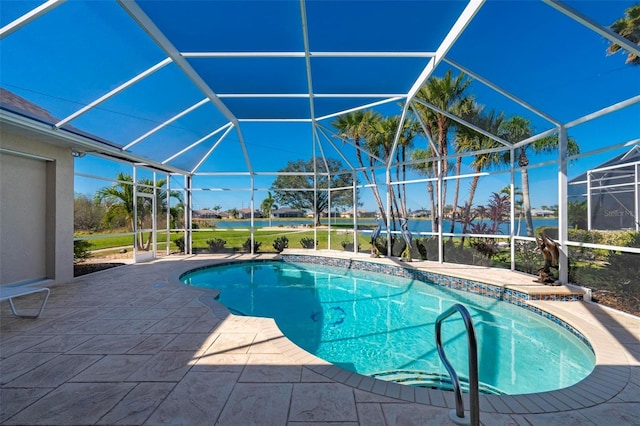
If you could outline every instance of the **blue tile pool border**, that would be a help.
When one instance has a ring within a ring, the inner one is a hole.
[[[513,304],[545,318],[564,328],[583,342],[591,351],[595,353],[591,344],[582,333],[566,322],[552,314],[528,303],[530,301],[560,301],[567,302],[584,300],[582,294],[566,295],[530,295],[526,293],[496,285],[417,269],[409,266],[393,265],[360,260],[296,254],[281,254],[280,259],[285,262],[319,264],[319,265],[353,269],[390,275],[412,279],[427,283],[491,298]]]
[[[539,300],[550,301],[583,301],[583,295],[537,295],[531,296],[522,292],[500,286],[472,280],[450,276],[418,269],[408,266],[393,265],[361,260],[297,254],[281,254],[279,259],[229,260],[201,266],[190,270],[180,275],[178,279],[182,282],[183,277],[196,271],[241,263],[279,262],[304,263],[353,269],[384,274],[413,279],[429,284],[433,284],[444,287],[474,294],[513,304],[545,318],[564,328],[584,343],[591,351],[595,353],[591,344],[582,333],[566,322],[552,314],[526,302]]]

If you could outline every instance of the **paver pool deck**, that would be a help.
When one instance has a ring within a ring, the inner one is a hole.
[[[6,301],[0,308],[0,423],[8,425],[164,424],[199,425],[325,425],[450,425],[449,412],[454,406],[453,393],[383,382],[340,369],[300,349],[283,336],[273,320],[232,315],[213,298],[214,291],[181,285],[176,278],[181,273],[200,266],[233,260],[268,259],[276,255],[256,255],[173,256],[147,263],[128,265],[77,278],[68,283],[52,286],[49,301],[41,317],[35,320],[13,317]],[[640,425],[640,318],[588,302],[560,302],[536,301],[530,303],[571,324],[589,340],[597,356],[593,373],[575,386],[551,392],[511,396],[480,395],[481,423],[487,425]],[[549,289],[532,283],[532,276],[509,271],[463,265],[413,262],[412,266],[446,274],[467,275],[474,279],[544,291]],[[38,307],[38,294],[18,299],[20,307]],[[350,256],[332,251],[330,256]]]

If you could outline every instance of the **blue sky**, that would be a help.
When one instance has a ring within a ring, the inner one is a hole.
[[[607,40],[538,1],[488,1],[446,56],[564,123],[640,94],[640,68],[624,64],[624,54],[606,55]],[[0,85],[49,110],[54,116],[63,118],[167,57],[115,1],[68,2],[0,41]],[[271,2],[140,2],[141,6],[179,50],[186,52],[257,51],[284,52],[304,50],[299,3],[290,1]],[[310,50],[325,52],[376,51],[434,51],[463,7],[465,2],[308,2],[307,9]],[[283,97],[276,99],[248,99],[232,94],[267,93],[293,94],[308,92],[304,58],[189,58],[189,63],[219,95],[238,118],[308,117],[309,99]],[[204,99],[203,93],[172,63],[70,123],[75,126],[124,146],[166,120]],[[311,58],[314,93],[389,93],[406,92],[429,58],[317,58]],[[240,123],[253,170],[273,172],[284,167],[289,160],[308,159],[312,154],[311,129],[309,123]],[[161,161],[225,124],[228,120],[209,103],[132,147],[131,152]],[[635,106],[568,131],[584,152],[640,138],[640,106]],[[222,141],[201,171],[234,172],[248,171],[235,129]],[[527,116],[539,132],[553,125],[476,81],[470,89],[480,103],[511,116]],[[531,169],[532,206],[557,204],[556,171],[552,166]],[[611,25],[634,1],[583,1],[566,3],[603,25]],[[195,195],[196,208],[219,205],[225,208],[249,206],[250,193],[210,192]],[[317,116],[379,99],[343,98],[315,99]],[[1,0],[0,25],[5,25],[40,2]],[[111,177],[123,168],[87,157],[77,161],[77,171]],[[482,178],[475,204],[480,204],[508,183],[508,173]],[[192,167],[217,141],[215,136],[170,163],[178,167]],[[570,165],[570,178],[625,150],[621,149],[582,159]],[[424,182],[410,186],[407,198],[412,209],[428,206]],[[203,178],[205,184],[228,188],[249,188],[249,178]],[[76,179],[76,192],[89,193],[106,183],[89,179]],[[385,114],[399,114],[399,106],[395,101],[375,109]],[[368,189],[360,191],[365,208],[375,208]],[[327,141],[321,141],[328,157],[340,158]],[[333,140],[356,165],[353,150]],[[256,178],[257,188],[269,188],[271,178]],[[470,178],[462,181],[460,197],[466,199]],[[434,75],[442,75],[452,66],[441,62]],[[532,157],[531,163],[549,160],[550,156]],[[255,197],[257,205],[267,193],[259,190]],[[190,7],[205,7],[194,15]],[[329,128],[333,118],[321,123]],[[427,142],[418,139],[417,147]]]

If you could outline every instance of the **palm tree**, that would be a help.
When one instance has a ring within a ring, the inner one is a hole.
[[[107,212],[105,216],[105,221],[109,222],[115,217],[120,216],[124,216],[129,223],[131,232],[135,229],[134,222],[134,204],[133,200],[134,196],[133,180],[130,175],[120,172],[117,176],[117,184],[99,189],[96,193],[96,198],[102,202],[107,201]]]
[[[459,126],[456,131],[456,147],[458,152],[474,152],[499,147],[502,145],[494,139],[480,133],[468,127]],[[501,163],[501,158],[499,153],[485,153],[475,154],[470,166],[474,168],[475,175],[471,181],[468,199],[463,207],[462,216],[466,216],[471,214],[471,209],[480,177],[479,173],[486,169],[493,167]],[[483,107],[474,104],[467,113],[467,117],[468,121],[492,134],[497,135],[501,124],[504,119],[503,113],[497,114],[493,110],[483,114]],[[470,222],[465,220],[463,226],[463,233],[467,232]],[[464,244],[464,237],[461,242]]]
[[[611,26],[612,30],[619,35],[627,39],[636,45],[640,45],[640,4],[636,4],[626,9],[625,16],[615,21]],[[640,57],[634,53],[630,52],[627,52],[627,58],[625,62],[626,64],[640,65]],[[617,52],[623,48],[619,45],[612,43],[607,49],[607,54],[612,54]]]
[[[516,154],[521,172],[521,181],[523,208],[524,208],[526,229],[528,238],[534,236],[533,220],[531,212],[529,182],[528,171],[527,167],[529,163],[527,152],[529,149],[534,153],[546,153],[555,151],[558,147],[559,141],[557,135],[552,135],[536,140],[530,144],[519,147]],[[516,143],[529,137],[533,134],[530,122],[527,118],[515,116],[501,124],[499,135],[509,142]],[[579,147],[577,143],[573,138],[569,137],[567,141],[567,155],[575,155],[579,153]]]
[[[413,169],[420,174],[425,176],[428,178],[435,178],[434,170],[436,161],[432,159],[430,151],[419,149],[415,149],[411,154],[412,160],[417,162],[412,165]],[[429,195],[431,219],[433,224],[437,222],[434,188],[433,182],[429,181],[427,185],[427,191]],[[432,227],[434,230],[438,228]]]
[[[149,218],[152,213],[152,204],[145,198],[137,204],[137,227],[134,221],[134,190],[133,180],[130,175],[120,172],[117,176],[117,184],[99,189],[96,193],[97,199],[107,202],[108,208],[105,220],[109,221],[118,216],[123,216],[129,223],[132,231],[143,227],[143,222]],[[167,212],[167,195],[166,190],[162,188],[167,183],[165,178],[155,181],[155,199],[157,211],[159,214]],[[154,184],[153,180],[147,179],[142,179],[137,181],[138,187],[138,193],[154,194]],[[144,244],[140,233],[137,243],[138,248],[142,250],[148,250],[151,243],[152,231]],[[171,191],[170,196],[177,199],[181,205],[182,202],[182,194],[177,191]]]
[[[269,226],[271,227],[272,223],[271,219],[271,213],[272,209],[278,209],[278,205],[275,205],[275,200],[272,196],[271,192],[269,190],[267,196],[262,202],[260,207],[264,215],[265,213],[269,219]]]
[[[425,101],[445,111],[453,113],[459,112],[468,101],[465,92],[471,82],[463,72],[454,79],[450,69],[443,78],[431,77],[419,90],[416,97]],[[417,103],[418,112],[423,117],[428,135],[436,146],[437,152],[432,152],[431,146],[427,150],[430,154],[418,153],[417,157],[427,158],[441,156],[441,169],[444,176],[448,174],[449,166],[446,159],[448,152],[448,131],[454,122],[444,115],[434,111]],[[431,161],[432,171],[430,175],[437,177],[438,161]],[[433,231],[437,230],[439,219],[432,210]],[[443,202],[446,198],[447,181],[445,179],[442,190],[442,199],[438,202]],[[430,183],[427,188],[431,198],[434,197],[433,185]],[[436,202],[432,202],[432,206],[436,206]]]
[[[386,162],[390,161],[391,152],[397,131],[400,125],[400,115],[381,118],[373,122],[367,135],[367,141],[366,145],[370,153],[373,153]],[[406,167],[404,163],[406,160],[406,153],[411,147],[413,140],[417,135],[419,130],[418,123],[411,118],[407,118],[402,124],[402,128],[395,153],[396,171],[396,181],[404,181],[406,177]],[[395,230],[395,225],[396,219],[407,216],[406,193],[404,185],[396,187],[392,185],[389,189],[392,202],[392,221]]]
[[[520,234],[522,217],[523,207],[523,201],[522,192],[518,186],[514,186],[514,200],[513,200],[515,208],[518,210],[518,222],[517,229],[515,235],[519,236]],[[499,193],[506,195],[511,199],[511,190],[509,185],[508,185],[501,189]],[[515,197],[521,197],[517,199]]]
[[[366,144],[368,138],[371,134],[376,122],[382,119],[381,115],[370,111],[359,110],[351,113],[339,116],[331,125],[337,129],[339,137],[343,140],[352,140],[356,148],[356,157],[359,164],[363,170],[363,174],[367,183],[370,187],[383,221],[386,223],[386,211],[379,192],[375,172],[372,168],[368,172],[366,168],[374,165],[376,161],[373,157],[369,157],[367,167],[365,164],[362,155],[363,142]]]

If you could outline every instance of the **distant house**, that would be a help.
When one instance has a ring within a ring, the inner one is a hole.
[[[531,212],[532,216],[539,217],[548,217],[553,216],[557,213],[554,211],[542,209],[531,209]]]
[[[429,217],[431,216],[431,212],[428,210],[421,209],[421,210],[412,211],[409,215],[410,217],[414,218]]]
[[[221,217],[219,213],[209,209],[204,209],[200,210],[193,210],[193,218],[212,219],[220,219]]]
[[[239,209],[237,214],[237,218],[242,219],[250,219],[251,217],[251,209],[247,208],[242,208],[244,209]],[[254,210],[254,218],[262,218],[263,216],[262,212],[258,210]]]
[[[376,217],[376,212],[374,211],[369,211],[360,209],[358,210],[357,211],[357,217],[363,218],[367,218]],[[353,209],[350,209],[340,213],[340,217],[345,218],[353,218]]]
[[[299,210],[290,208],[279,208],[271,211],[271,218],[298,218],[305,217],[305,213]]]

